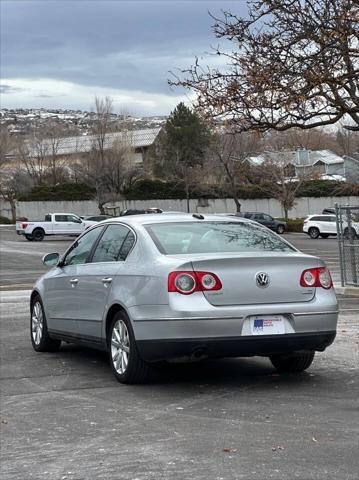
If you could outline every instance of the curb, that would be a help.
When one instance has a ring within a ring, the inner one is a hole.
[[[353,297],[359,297],[359,287],[350,286],[346,286],[336,285],[335,283],[334,288],[337,295],[343,295]]]

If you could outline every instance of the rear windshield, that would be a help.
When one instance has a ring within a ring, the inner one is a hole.
[[[145,226],[152,239],[161,253],[169,255],[176,254],[213,253],[222,252],[220,253],[259,252],[288,252],[296,250],[283,241],[268,229],[251,224],[236,222],[184,222],[178,223],[174,222],[172,223],[165,223],[153,224]]]

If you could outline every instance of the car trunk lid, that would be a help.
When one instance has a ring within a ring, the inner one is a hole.
[[[315,294],[315,288],[300,287],[300,276],[304,270],[318,266],[318,258],[296,253],[287,255],[261,254],[245,254],[237,257],[224,256],[220,258],[202,259],[197,258],[192,261],[194,271],[203,271],[215,273],[222,282],[222,289],[218,291],[204,291],[205,298],[214,306],[257,304],[305,302],[312,300]]]

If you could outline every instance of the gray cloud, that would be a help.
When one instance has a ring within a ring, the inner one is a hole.
[[[147,92],[172,94],[167,85],[168,71],[181,67],[188,67],[193,61],[195,55],[203,53],[215,40],[210,28],[213,21],[208,15],[207,10],[218,14],[221,8],[244,13],[243,1],[209,1],[205,0],[193,1],[154,1],[60,0],[36,1],[32,0],[18,1],[1,0],[1,19],[2,39],[1,43],[2,73],[3,78],[47,78],[70,81],[79,84],[131,90],[142,90]]]
[[[14,87],[10,85],[2,84],[0,84],[0,93],[3,94],[9,94],[19,92],[25,90],[23,89],[18,87]]]

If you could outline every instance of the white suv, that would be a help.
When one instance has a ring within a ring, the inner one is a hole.
[[[336,215],[309,215],[304,221],[303,228],[303,232],[308,234],[311,238],[315,239],[320,236],[323,238],[327,238],[331,235],[337,235]],[[359,222],[353,222],[352,225],[354,236],[359,236]],[[349,236],[349,230],[347,226],[345,227],[346,223],[344,223],[344,236]]]

